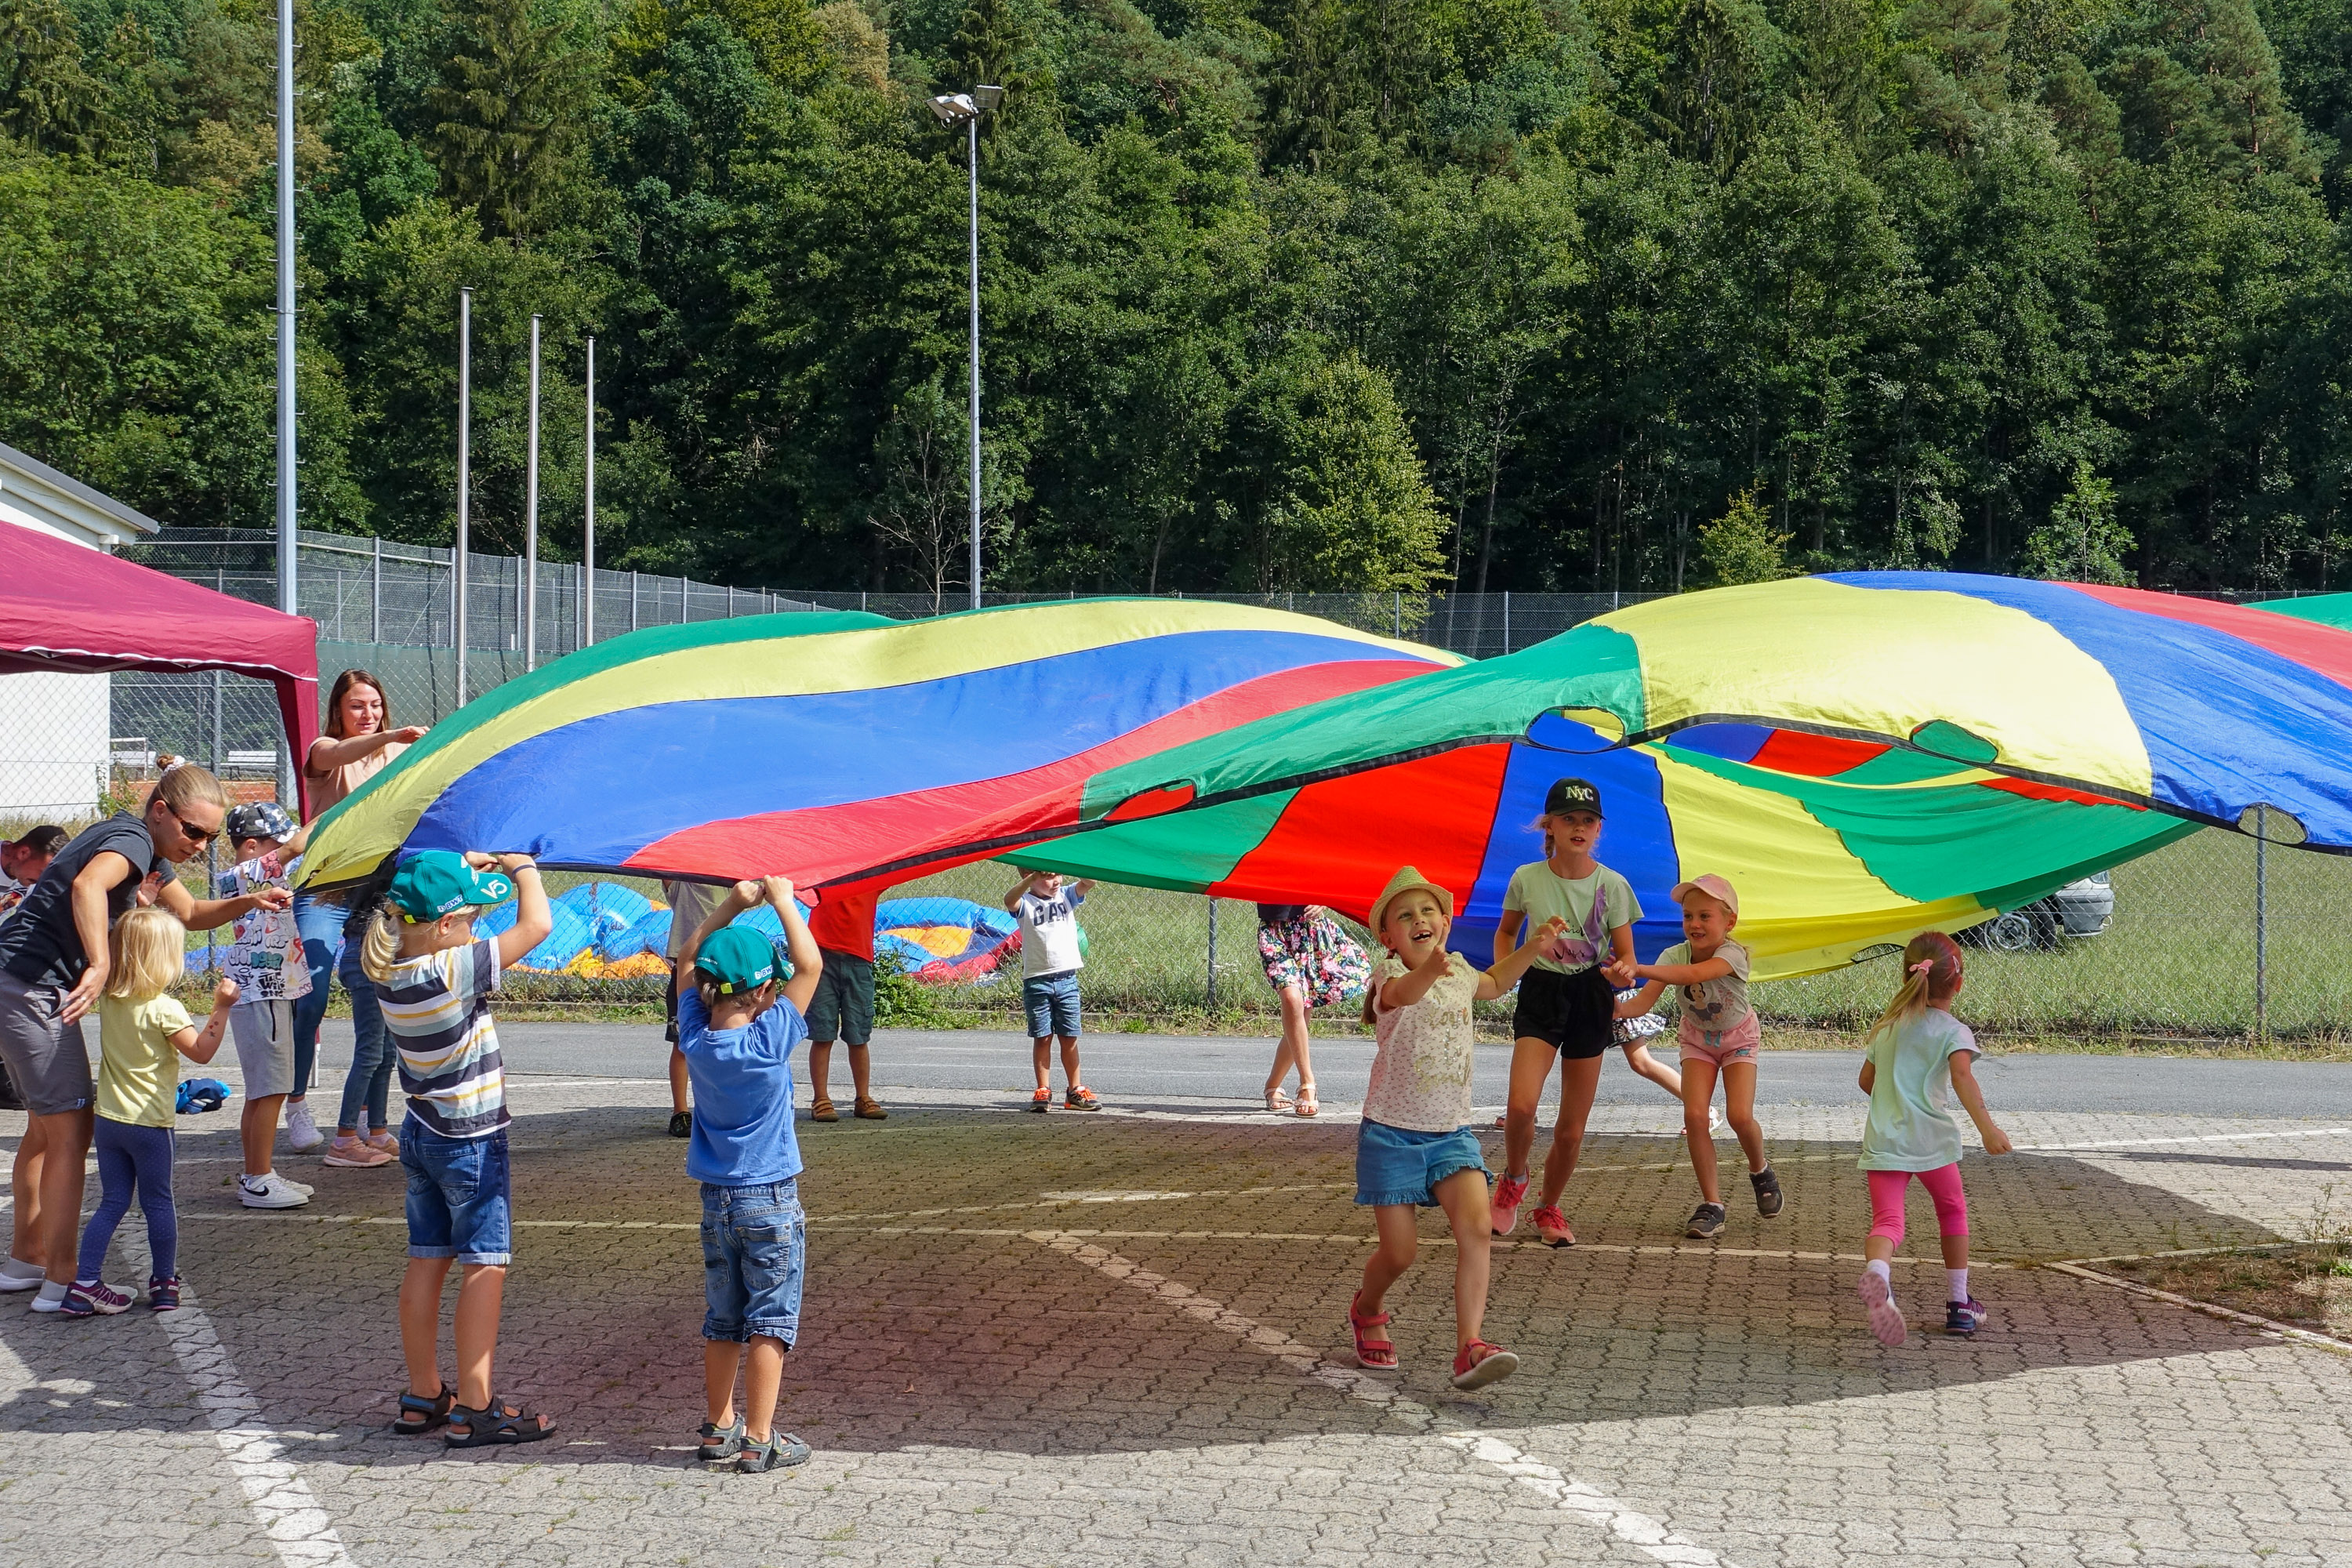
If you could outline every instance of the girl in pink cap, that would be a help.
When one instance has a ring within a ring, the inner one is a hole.
[[[1610,972],[1613,984],[1643,984],[1635,996],[1616,1007],[1620,1018],[1650,1013],[1668,986],[1677,989],[1681,1005],[1678,1031],[1686,1138],[1702,1199],[1686,1226],[1686,1236],[1706,1239],[1720,1234],[1726,1224],[1709,1114],[1717,1077],[1723,1079],[1727,1119],[1747,1158],[1759,1212],[1767,1218],[1781,1212],[1785,1200],[1767,1155],[1754,1105],[1760,1024],[1747,997],[1751,955],[1730,934],[1738,919],[1738,893],[1726,878],[1709,873],[1675,886],[1671,896],[1682,909],[1685,941],[1663,951],[1654,963],[1618,965]]]

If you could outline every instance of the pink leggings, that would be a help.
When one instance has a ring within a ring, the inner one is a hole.
[[[1966,1237],[1969,1233],[1967,1205],[1958,1163],[1919,1173],[1873,1170],[1866,1173],[1874,1217],[1871,1237],[1884,1237],[1899,1248],[1906,1235],[1905,1200],[1909,1181],[1915,1174],[1932,1197],[1942,1237]]]

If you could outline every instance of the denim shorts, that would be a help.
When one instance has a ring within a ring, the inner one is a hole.
[[[706,1340],[744,1343],[756,1335],[775,1338],[790,1348],[796,1339],[805,1267],[805,1222],[794,1178],[779,1183],[736,1186],[703,1184],[700,1232],[705,1267],[707,1311],[701,1333]]]
[[[453,1258],[468,1265],[506,1265],[511,1260],[510,1186],[508,1137],[505,1128],[475,1139],[451,1139],[425,1129],[414,1116],[405,1119],[400,1131],[401,1160],[406,1177],[405,1213],[412,1258]]]
[[[1081,1032],[1081,1012],[1077,973],[1072,971],[1062,974],[1024,979],[1022,994],[1031,1039],[1035,1040],[1054,1036],[1075,1039]]]
[[[1492,1183],[1477,1137],[1467,1126],[1443,1133],[1398,1129],[1368,1119],[1360,1122],[1356,1165],[1358,1189],[1353,1202],[1360,1205],[1434,1205],[1433,1186],[1463,1170],[1476,1169]]]

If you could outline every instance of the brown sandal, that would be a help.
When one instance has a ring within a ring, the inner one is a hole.
[[[887,1120],[887,1113],[877,1100],[869,1096],[860,1096],[856,1100],[854,1113],[858,1120],[883,1121]]]
[[[833,1102],[828,1099],[820,1097],[814,1101],[811,1112],[811,1121],[817,1122],[837,1122],[839,1119],[838,1113]]]

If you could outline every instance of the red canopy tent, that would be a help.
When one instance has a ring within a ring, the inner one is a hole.
[[[215,668],[273,681],[294,758],[303,758],[319,731],[315,623],[237,599],[44,532],[0,521],[0,673],[47,671],[89,673],[130,669],[195,671]]]

